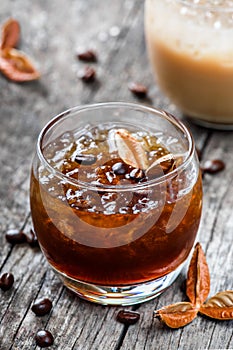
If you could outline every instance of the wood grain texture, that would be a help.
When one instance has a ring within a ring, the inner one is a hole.
[[[168,350],[209,349],[233,349],[232,321],[221,322],[212,320],[199,316],[187,327],[176,330],[170,330],[153,317],[153,310],[186,299],[180,287],[185,277],[185,270],[169,290],[154,300],[133,308],[140,312],[140,321],[134,326],[124,326],[116,321],[116,315],[121,307],[107,307],[95,305],[81,300],[65,288],[48,265],[38,248],[32,248],[26,244],[12,247],[5,239],[5,231],[10,228],[23,228],[26,233],[31,227],[28,196],[30,168],[37,136],[40,130],[51,117],[70,107],[86,103],[115,100],[128,101],[139,101],[128,89],[128,82],[135,81],[145,84],[149,90],[148,99],[139,102],[165,109],[181,118],[180,113],[159,90],[154,79],[148,62],[143,31],[143,0],[120,0],[116,1],[92,0],[64,0],[39,1],[19,0],[15,1],[1,0],[0,22],[2,23],[11,16],[19,20],[21,27],[21,38],[19,47],[32,57],[42,74],[42,78],[37,82],[22,84],[13,84],[0,75],[0,147],[1,153],[0,174],[0,273],[11,272],[16,276],[13,288],[5,293],[0,290],[0,350],[25,350],[38,349],[33,338],[37,330],[46,328],[52,332],[55,338],[54,345],[49,349],[76,350],[119,350],[164,349]],[[233,289],[232,269],[233,261],[232,233],[233,229],[233,151],[233,141],[232,132],[215,132],[195,126],[184,120],[192,131],[197,145],[203,152],[203,160],[219,158],[226,162],[226,169],[217,175],[204,175],[204,206],[199,239],[206,253],[211,275],[211,296],[220,290]],[[75,55],[77,46],[94,48],[98,55],[98,62],[91,64],[96,69],[97,79],[93,84],[86,85],[77,78],[77,71],[86,64],[78,61]],[[36,317],[30,309],[35,299],[48,296],[54,304],[50,314],[42,317]]]

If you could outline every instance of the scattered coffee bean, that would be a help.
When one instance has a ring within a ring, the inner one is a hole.
[[[87,165],[91,165],[95,163],[97,159],[97,157],[93,155],[89,154],[79,154],[81,155],[76,155],[75,160],[78,164]]]
[[[125,164],[121,162],[118,162],[114,164],[113,163],[112,170],[115,173],[113,174],[120,175],[125,175],[127,171],[127,168]]]
[[[96,73],[95,69],[89,66],[86,66],[86,67],[78,72],[78,77],[84,81],[85,82],[90,82],[94,80],[96,75]]]
[[[23,243],[27,241],[27,237],[23,231],[15,229],[10,229],[6,232],[5,236],[7,241],[12,244],[18,244]]]
[[[12,286],[14,282],[14,278],[13,274],[9,273],[4,273],[0,278],[0,288],[4,291],[5,291],[9,290]]]
[[[139,313],[134,311],[120,310],[117,315],[117,321],[119,321],[121,323],[128,325],[132,325],[138,322],[139,318],[140,318],[140,314]]]
[[[42,348],[48,347],[52,345],[53,345],[54,341],[53,335],[48,331],[46,330],[39,330],[35,336],[36,344]]]
[[[205,162],[201,168],[204,173],[214,174],[219,172],[225,169],[225,164],[222,160],[216,159],[214,160],[209,160]]]
[[[133,83],[129,83],[128,87],[131,92],[137,96],[142,98],[145,97],[146,97],[148,90],[146,86],[142,84],[138,83],[131,82]]]
[[[132,180],[137,181],[141,181],[143,178],[144,180],[146,176],[144,171],[140,169],[133,169],[130,173],[129,175]]]
[[[31,229],[27,235],[26,240],[27,238],[27,242],[30,246],[34,247],[37,246],[39,246],[39,245],[36,234],[35,234],[34,230]]]
[[[49,313],[52,308],[52,302],[47,298],[43,298],[36,300],[31,309],[37,316],[43,316],[48,313]]]
[[[89,62],[95,62],[97,61],[97,57],[96,53],[92,50],[90,49],[86,50],[82,50],[80,48],[77,52],[77,58],[82,61]]]

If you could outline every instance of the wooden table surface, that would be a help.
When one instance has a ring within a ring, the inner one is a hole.
[[[35,82],[18,84],[9,81],[0,74],[0,148],[1,152],[0,219],[0,273],[11,272],[15,278],[14,286],[9,290],[4,292],[0,290],[0,349],[37,349],[34,338],[38,329],[48,329],[54,336],[54,345],[48,349],[79,350],[89,349],[104,350],[130,350],[185,349],[189,350],[222,349],[233,349],[233,321],[217,321],[198,316],[189,326],[176,330],[171,330],[153,317],[153,310],[174,302],[185,300],[182,284],[185,278],[184,270],[172,287],[159,297],[136,307],[123,307],[128,310],[137,309],[140,314],[140,321],[132,326],[127,327],[116,321],[116,316],[121,307],[109,307],[97,305],[81,300],[74,294],[62,286],[60,281],[48,265],[39,248],[32,248],[27,243],[13,246],[6,241],[5,234],[9,228],[23,229],[26,234],[31,230],[29,203],[29,178],[31,162],[37,137],[40,130],[51,117],[70,107],[86,103],[109,101],[122,101],[139,102],[163,108],[181,118],[181,114],[160,91],[152,75],[145,47],[143,20],[143,0],[121,0],[115,1],[93,0],[57,0],[43,1],[19,0],[15,1],[1,0],[0,11],[0,23],[11,17],[17,18],[21,25],[21,39],[19,47],[33,59],[42,74],[41,79]],[[205,251],[211,274],[211,286],[210,297],[220,290],[233,289],[233,209],[233,132],[215,131],[195,126],[185,121],[192,130],[198,148],[202,150],[202,162],[211,159],[222,159],[226,165],[225,170],[215,175],[206,174],[203,179],[204,193],[204,203],[202,220],[198,239]],[[91,64],[96,70],[97,77],[95,82],[86,85],[77,76],[77,72],[86,64],[76,59],[76,49],[81,46],[95,49],[98,55],[98,62]],[[47,296],[53,301],[52,313],[38,318],[30,309],[35,300]],[[148,88],[148,98],[140,101],[127,89],[130,81],[144,83]]]

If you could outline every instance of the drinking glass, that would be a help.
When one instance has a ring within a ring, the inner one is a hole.
[[[43,253],[64,284],[84,299],[106,305],[127,305],[139,303],[154,298],[171,285],[180,272],[193,246],[198,230],[202,205],[202,186],[198,160],[192,136],[186,127],[174,117],[164,111],[137,104],[114,102],[104,103],[75,107],[55,117],[44,127],[39,136],[31,174],[30,199],[33,224]]]
[[[201,125],[218,129],[233,129],[233,0],[145,0],[145,30],[147,45],[150,61],[158,83],[162,91],[171,99],[190,120]]]

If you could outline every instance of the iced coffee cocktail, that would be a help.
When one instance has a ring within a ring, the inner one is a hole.
[[[201,214],[202,194],[201,177],[192,137],[186,128],[173,117],[164,112],[143,106],[123,103],[107,103],[71,109],[52,120],[42,131],[39,137],[36,156],[33,164],[31,180],[31,207],[33,223],[42,249],[48,261],[61,278],[66,286],[82,297],[99,303],[124,305],[138,303],[153,298],[169,286],[178,275],[193,246],[198,228]]]
[[[166,95],[189,117],[200,124],[217,128],[233,128],[233,1],[227,0],[146,0],[145,13],[145,31],[149,56],[159,85]]]

